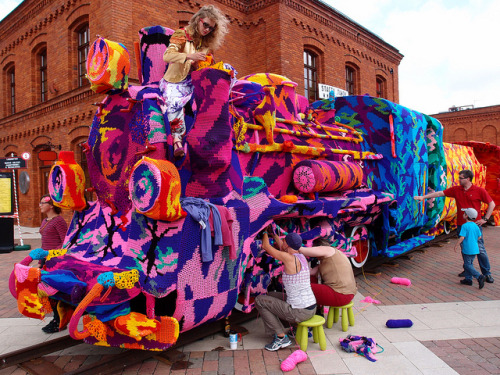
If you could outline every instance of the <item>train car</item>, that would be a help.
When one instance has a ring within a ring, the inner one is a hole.
[[[474,172],[474,183],[478,186],[485,187],[486,167],[477,160],[471,147],[456,144],[444,143],[444,147],[447,171],[446,182],[445,189],[459,184],[458,176],[460,171],[468,169]],[[429,234],[436,235],[443,233],[447,234],[456,227],[457,206],[455,200],[447,197],[443,197],[428,200],[426,204],[430,206],[434,205],[439,201],[444,203],[443,209],[439,219],[439,223],[429,230]]]
[[[482,184],[482,180],[475,179],[474,183],[485,188],[496,204],[496,206],[492,215],[493,222],[496,226],[500,225],[500,166],[498,162],[500,159],[500,146],[492,144],[488,142],[462,141],[464,142],[456,142],[454,144],[466,146],[472,148],[474,157],[476,157],[479,163],[486,167],[486,171],[484,179],[484,185]]]
[[[340,121],[354,127],[364,135],[365,141],[361,144],[363,149],[373,149],[384,157],[378,160],[367,160],[365,167],[367,178],[367,186],[375,190],[388,192],[394,196],[394,200],[389,207],[387,228],[369,227],[373,240],[370,244],[379,245],[368,254],[374,256],[380,255],[391,258],[402,254],[434,238],[424,233],[427,228],[435,227],[442,209],[442,204],[426,207],[412,198],[416,195],[422,195],[426,192],[443,190],[445,181],[446,167],[442,142],[442,126],[437,120],[381,98],[374,98],[366,95],[338,98],[334,103]],[[375,241],[375,237],[385,236],[382,241]]]
[[[430,189],[439,190],[447,186],[441,124],[432,118],[383,99],[364,96],[325,99],[311,104],[294,90],[297,85],[285,77],[262,73],[235,79],[234,71],[220,64],[191,72],[195,93],[185,109],[186,118],[185,155],[179,159],[174,158],[171,132],[158,82],[167,68],[161,57],[174,30],[157,26],[141,29],[138,59],[142,81],[139,86],[128,86],[129,54],[123,45],[100,38],[91,45],[87,62],[88,77],[95,92],[106,94],[96,112],[85,148],[90,179],[98,200],[88,203],[84,198],[84,174],[70,152],[61,152],[49,176],[49,191],[56,205],[75,211],[63,248],[47,252],[37,248],[15,267],[8,284],[22,314],[41,319],[50,311],[49,298],[57,300],[61,325],[68,324],[71,336],[90,344],[162,351],[175,344],[180,334],[201,325],[228,317],[237,304],[242,311],[251,312],[255,296],[266,292],[271,280],[282,273],[281,265],[261,251],[259,235],[270,224],[280,233],[298,232],[307,244],[322,236],[350,256],[355,266],[362,267],[370,256],[395,257],[432,238],[424,232],[438,223],[443,206],[427,207],[416,203],[412,197]],[[33,260],[46,258],[44,270],[29,265]]]

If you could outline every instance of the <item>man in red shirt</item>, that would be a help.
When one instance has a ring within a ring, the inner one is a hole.
[[[489,259],[485,249],[481,226],[488,221],[495,207],[494,202],[485,189],[472,184],[473,174],[470,170],[464,170],[459,173],[459,186],[454,186],[444,190],[427,194],[423,196],[415,196],[414,199],[420,201],[426,199],[447,196],[445,197],[455,198],[458,212],[461,213],[462,209],[469,208],[474,208],[477,212],[481,212],[481,201],[488,205],[487,212],[483,218],[479,218],[474,222],[481,228],[481,237],[478,242],[479,250],[478,260],[481,272],[485,277],[485,281],[489,283],[493,283],[495,279],[491,276]],[[466,222],[462,214],[457,214],[457,232],[460,233],[461,226]],[[465,276],[463,271],[459,276]]]

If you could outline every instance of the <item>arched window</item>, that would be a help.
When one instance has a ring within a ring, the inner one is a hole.
[[[5,95],[8,107],[7,110],[7,114],[10,115],[15,114],[15,78],[15,69],[14,65],[8,66],[5,71],[6,73],[6,81],[5,79],[7,91]]]
[[[387,98],[387,85],[386,81],[383,77],[379,76],[377,76],[376,79],[376,96],[380,98]]]
[[[310,101],[314,101],[318,99],[318,55],[313,52],[309,50],[304,50],[303,56],[304,60],[304,79],[305,97]]]
[[[77,47],[78,55],[77,59],[78,63],[78,87],[87,86],[89,82],[86,77],[86,65],[87,57],[89,49],[89,40],[90,36],[89,27],[88,23],[85,23],[76,30],[77,38]]]
[[[482,133],[482,137],[484,142],[490,142],[488,143],[493,144],[497,145],[498,144],[497,139],[497,128],[491,125],[488,125],[483,128]]]
[[[40,92],[39,90],[40,96],[40,102],[44,102],[48,99],[47,94],[48,90],[47,83],[47,49],[45,48],[39,52],[37,57],[38,61],[39,74]]]
[[[454,142],[462,141],[466,141],[469,140],[468,133],[467,135],[467,130],[463,128],[457,128],[454,132],[452,138]]]
[[[345,88],[349,95],[356,95],[358,90],[357,86],[358,74],[358,68],[353,65],[349,64],[345,66],[346,84]]]

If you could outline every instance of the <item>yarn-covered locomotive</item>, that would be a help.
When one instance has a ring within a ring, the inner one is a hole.
[[[158,82],[167,68],[161,57],[174,30],[157,26],[141,29],[137,55],[142,85],[128,86],[129,54],[125,46],[100,38],[91,45],[87,62],[88,76],[94,91],[106,94],[95,115],[85,148],[90,180],[98,199],[88,203],[84,198],[84,174],[70,152],[62,152],[50,174],[49,191],[56,205],[75,210],[63,247],[47,252],[37,249],[15,267],[9,285],[23,315],[42,319],[51,309],[49,299],[57,300],[62,325],[69,323],[69,334],[90,344],[163,351],[175,344],[180,333],[209,322],[228,317],[236,304],[242,311],[251,312],[255,295],[265,293],[272,279],[283,271],[278,263],[261,251],[259,234],[271,223],[279,233],[299,232],[306,244],[323,236],[349,256],[359,268],[372,256],[395,257],[433,238],[429,231],[437,227],[444,207],[441,201],[425,207],[412,196],[446,188],[446,164],[441,124],[434,119],[381,98],[354,96],[312,102],[295,92],[296,84],[285,77],[272,74],[255,74],[236,80],[233,71],[210,66],[191,73],[195,93],[185,109],[186,133],[184,140],[185,155],[181,160],[174,157],[171,132]],[[47,258],[44,270],[29,265],[33,259]],[[83,315],[83,331],[77,327]]]

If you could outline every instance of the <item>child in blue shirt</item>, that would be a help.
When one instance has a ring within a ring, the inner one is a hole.
[[[469,286],[473,285],[472,278],[473,277],[477,279],[479,284],[479,289],[484,288],[485,277],[474,268],[473,263],[476,256],[479,252],[478,239],[481,238],[481,232],[479,227],[474,221],[478,215],[477,211],[473,208],[464,208],[462,210],[466,223],[461,226],[459,235],[459,239],[455,246],[454,250],[457,251],[458,246],[462,244],[462,254],[464,262],[465,278],[466,279],[460,280],[460,283]]]

